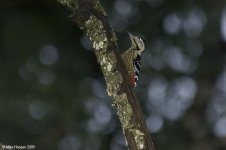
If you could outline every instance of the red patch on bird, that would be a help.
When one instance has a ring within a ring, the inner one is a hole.
[[[136,85],[136,82],[134,77],[132,77],[134,76],[130,77],[130,81],[133,87],[137,86]]]

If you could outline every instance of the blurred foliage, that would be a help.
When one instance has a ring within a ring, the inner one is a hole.
[[[88,39],[68,17],[71,13],[55,1],[6,0],[0,2],[0,132],[0,143],[11,145],[23,145],[32,144],[36,145],[36,149],[49,150],[107,150],[122,150],[126,149],[120,125],[114,110],[111,106],[111,99],[106,95],[105,83]],[[226,6],[224,1],[206,1],[200,0],[196,1],[176,0],[167,1],[161,0],[117,0],[113,1],[101,1],[109,16],[109,21],[118,34],[119,47],[122,51],[129,47],[127,31],[140,35],[144,38],[147,44],[147,49],[142,58],[142,74],[136,90],[145,115],[147,124],[157,149],[162,150],[226,150],[226,63],[225,59],[226,39]]]

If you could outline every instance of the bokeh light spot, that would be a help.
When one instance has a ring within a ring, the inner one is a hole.
[[[221,118],[217,120],[217,121],[214,126],[214,129],[215,135],[221,138],[226,137],[226,116],[225,116]]]
[[[226,41],[226,8],[224,8],[222,14],[220,28],[221,26],[221,34],[224,41]]]
[[[158,78],[152,80],[148,88],[148,96],[149,100],[147,103],[147,109],[152,113],[154,113],[163,116],[168,119],[173,121],[178,119],[186,110],[192,103],[197,91],[197,87],[196,82],[192,79],[188,77],[182,77],[178,78],[171,83],[167,83],[167,82],[164,78],[160,78],[156,77]]]
[[[43,71],[38,74],[38,79],[40,83],[44,85],[48,85],[52,84],[55,80],[55,76],[54,72],[50,71]]]
[[[179,47],[169,47],[167,51],[166,49],[165,57],[166,56],[168,64],[171,68],[185,73],[190,73],[194,71],[197,67],[197,65],[194,59],[192,59],[192,58],[185,55],[184,55]]]
[[[181,28],[181,23],[182,25],[180,18],[175,14],[171,14],[167,16],[166,16],[163,22],[163,27],[165,31],[171,34],[175,34],[179,33],[179,32]]]
[[[85,34],[83,34],[80,39],[80,42],[82,45],[86,50],[91,50],[89,51],[93,50],[91,41],[90,40]]]
[[[40,50],[39,58],[41,63],[45,65],[51,65],[55,64],[58,60],[59,58],[59,54],[57,48],[52,45],[48,44],[46,45],[44,45]]]
[[[31,116],[35,119],[40,120],[44,118],[47,112],[47,106],[42,102],[38,100],[34,101],[32,101],[29,105],[29,111]]]
[[[79,138],[73,135],[69,135],[65,137],[59,142],[58,149],[61,150],[80,150],[81,148],[81,142]]]
[[[159,131],[160,131],[163,126],[163,117],[159,116],[161,115],[152,114],[146,119],[146,123],[148,128],[151,133],[155,133]]]
[[[185,33],[188,37],[198,37],[201,33],[207,21],[207,18],[205,14],[201,9],[195,8],[191,10],[190,10],[187,15],[187,16],[184,20],[183,24],[183,28]]]
[[[115,10],[121,15],[126,16],[130,15],[132,11],[132,7],[130,3],[124,0],[117,0],[115,4]]]

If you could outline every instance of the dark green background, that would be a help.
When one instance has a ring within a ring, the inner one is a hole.
[[[111,106],[111,99],[106,95],[105,86],[101,71],[97,63],[89,41],[83,33],[69,18],[70,12],[55,1],[37,0],[1,0],[0,5],[0,143],[8,145],[35,145],[37,150],[125,150],[125,144],[120,125],[114,110]],[[225,17],[226,2],[221,0],[215,1],[209,1],[199,0],[195,1],[183,0],[121,0],[117,1],[101,1],[109,17],[109,21],[118,35],[119,46],[122,52],[130,45],[127,31],[140,35],[145,39],[147,47],[142,57],[142,74],[136,90],[146,118],[148,127],[152,133],[153,140],[158,150],[226,150],[226,68],[225,55],[226,45],[222,35],[222,29],[226,24],[222,24]]]

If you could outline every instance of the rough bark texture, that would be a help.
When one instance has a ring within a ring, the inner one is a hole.
[[[112,105],[117,109],[117,113],[119,117],[124,133],[127,145],[130,150],[153,150],[155,149],[145,123],[143,115],[139,104],[133,89],[130,85],[127,71],[122,59],[116,42],[117,38],[113,30],[107,21],[107,16],[103,8],[98,0],[57,0],[62,4],[69,8],[72,12],[71,18],[87,35],[91,41],[96,54],[97,60],[101,67],[107,86],[107,91],[108,95],[112,97],[113,100]]]

